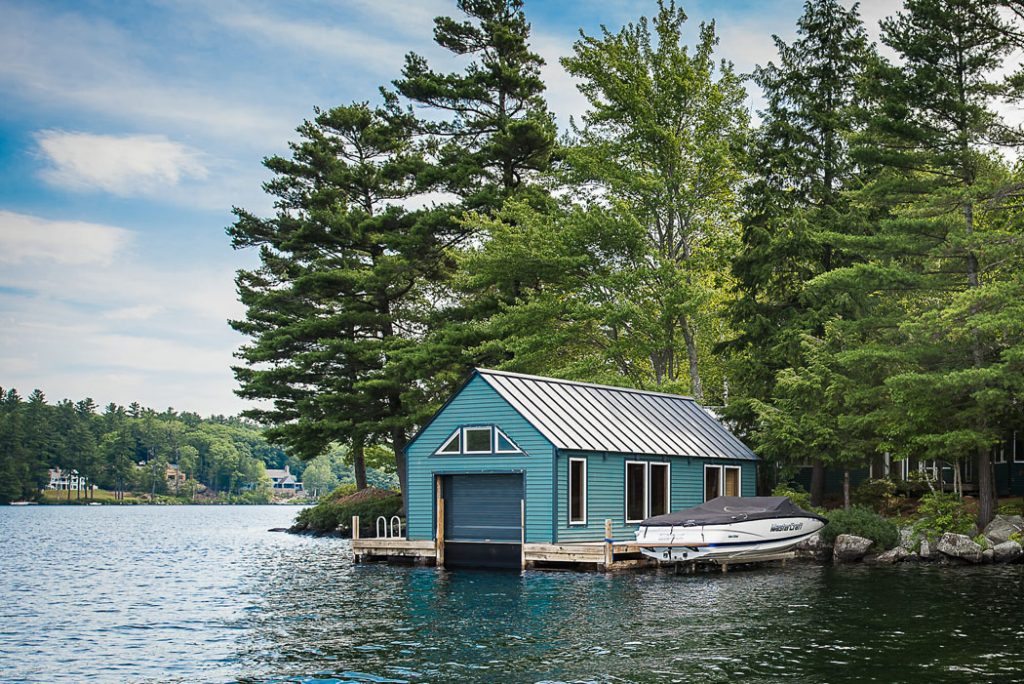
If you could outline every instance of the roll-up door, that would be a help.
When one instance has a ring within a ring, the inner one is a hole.
[[[445,564],[449,566],[506,567],[519,567],[522,535],[522,514],[523,478],[521,474],[445,475],[443,488],[444,506]]]

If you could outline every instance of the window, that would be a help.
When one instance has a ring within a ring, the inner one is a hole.
[[[587,521],[587,460],[582,458],[569,458],[569,525],[585,525]]]
[[[442,446],[437,453],[451,454],[452,453],[456,454],[461,453],[461,431],[457,430]]]
[[[643,462],[636,462],[626,461],[626,523],[640,522],[646,517],[647,503],[647,464]]]
[[[650,475],[650,504],[649,515],[653,516],[666,514],[670,512],[670,463],[649,463]]]
[[[500,430],[495,427],[495,447],[494,451],[497,453],[522,453],[521,449],[513,443],[511,439]]]
[[[725,466],[724,471],[725,496],[741,496],[741,468],[737,466]]]
[[[491,427],[476,427],[472,428],[463,428],[465,446],[463,453],[469,454],[478,453],[489,453],[492,451],[491,442]]]
[[[1011,443],[1013,454],[1013,461],[1016,463],[1024,463],[1024,439],[1021,439],[1017,431],[1013,431]]]
[[[704,471],[704,501],[708,501],[721,495],[721,466],[712,466],[706,465]]]

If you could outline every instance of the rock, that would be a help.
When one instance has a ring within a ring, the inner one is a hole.
[[[994,562],[994,552],[992,548],[985,548],[982,552],[982,563],[989,564]]]
[[[1013,541],[1007,541],[997,545],[991,549],[993,552],[993,560],[998,563],[1010,563],[1019,562],[1024,556],[1024,550],[1019,542]]]
[[[898,546],[874,557],[873,562],[880,564],[893,564],[907,559],[912,553],[902,546]]]
[[[842,534],[837,537],[833,551],[833,557],[836,562],[855,562],[861,560],[866,554],[873,543],[872,540],[854,535]]]
[[[920,537],[910,526],[908,526],[899,528],[899,541],[898,546],[910,551],[914,551],[917,547]]]
[[[983,553],[982,547],[975,542],[969,537],[965,535],[952,533],[944,533],[936,545],[936,550],[946,556],[963,560],[973,563],[978,563],[982,561]]]
[[[271,532],[289,532],[291,528],[276,527],[274,528],[269,528],[268,531]]]
[[[983,531],[984,536],[991,541],[994,546],[1008,541],[1011,535],[1018,532],[1024,532],[1024,517],[1016,515],[996,515]]]
[[[926,539],[922,539],[917,554],[918,558],[923,561],[929,561],[933,559],[934,554],[934,550],[931,543]]]
[[[794,549],[798,557],[819,560],[828,560],[832,554],[832,547],[825,543],[819,532],[817,532],[812,535],[798,544]]]

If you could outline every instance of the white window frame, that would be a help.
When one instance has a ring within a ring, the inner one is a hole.
[[[569,526],[586,526],[588,523],[588,468],[587,459],[582,457],[569,457],[568,482],[568,487],[567,514]],[[572,467],[574,462],[579,462],[583,464],[582,475],[582,490],[583,516],[582,520],[573,520],[572,513]]]
[[[645,514],[649,509],[649,482],[648,461],[642,461],[628,460],[625,462],[624,475],[624,518],[626,524],[631,524],[640,523],[646,516],[636,519],[629,518],[629,477],[630,465],[637,465],[644,466],[642,470],[644,479],[643,494],[643,503],[642,510]]]
[[[435,452],[436,455],[448,456],[449,455],[458,455],[462,453],[463,439],[461,429],[456,429]],[[459,451],[444,451],[455,439],[460,439],[459,446]]]
[[[467,426],[462,428],[462,454],[469,455],[477,455],[494,453],[493,449],[494,445],[494,430],[493,426]],[[467,433],[470,431],[481,431],[484,430],[488,431],[488,448],[484,450],[478,450],[470,451],[468,448],[468,440]]]
[[[495,427],[493,429],[493,453],[500,454],[508,454],[523,453],[521,448],[499,428]],[[505,439],[508,443],[513,445],[513,449],[509,450],[499,448],[499,436]]]
[[[708,470],[713,470],[718,471],[718,491],[715,497],[722,496],[722,491],[724,487],[724,474],[720,465],[705,464],[704,466],[702,484],[702,501],[708,501],[707,496],[707,474]]]
[[[671,497],[672,484],[671,471],[671,462],[648,462],[647,467],[647,488],[648,492],[647,501],[648,505],[646,510],[649,517],[653,515],[651,508],[651,504],[653,488],[651,475],[654,467],[664,467],[666,471],[666,478],[665,482],[666,488],[666,509],[665,513],[670,513],[672,510]]]
[[[742,480],[743,473],[742,466],[736,465],[722,465],[722,473],[720,477],[720,490],[725,491],[727,486],[726,479],[726,471],[730,469],[736,470],[738,472],[737,481],[737,492],[736,496],[742,496],[743,485]]]

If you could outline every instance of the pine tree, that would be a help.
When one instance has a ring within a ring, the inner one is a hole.
[[[850,207],[844,192],[856,186],[861,170],[849,154],[849,138],[857,127],[857,85],[872,53],[855,4],[849,11],[836,0],[809,0],[797,24],[797,39],[789,44],[775,37],[779,61],[756,68],[753,79],[763,90],[767,103],[754,142],[749,167],[753,180],[745,189],[741,252],[732,267],[738,295],[730,306],[730,317],[739,336],[727,346],[733,351],[729,416],[764,441],[765,455],[774,452],[786,463],[813,462],[812,501],[820,506],[824,482],[824,461],[836,451],[809,434],[801,440],[796,424],[789,425],[782,451],[768,425],[780,426],[777,410],[793,401],[775,389],[782,373],[788,388],[800,386],[799,368],[808,371],[807,384],[820,387],[825,323],[848,307],[842,298],[808,297],[807,284],[817,276],[857,260],[856,250],[839,250],[834,235],[848,231]],[[815,412],[824,425],[835,421],[821,402],[811,402],[799,410]],[[799,424],[814,434],[813,422],[801,419]],[[805,356],[809,349],[817,356],[812,364]]]
[[[1002,415],[1012,402],[1012,390],[1006,385],[1007,351],[1019,343],[1007,314],[1015,307],[1013,288],[1022,265],[1020,224],[1005,217],[1019,201],[1020,189],[993,150],[1001,145],[1019,148],[1024,140],[1021,130],[1006,124],[997,112],[997,104],[1020,99],[1024,70],[999,75],[1019,43],[1020,28],[1000,15],[1001,2],[990,0],[907,0],[904,12],[882,22],[882,40],[900,57],[898,65],[880,61],[867,83],[874,114],[857,152],[859,158],[884,169],[858,196],[858,202],[884,209],[890,217],[878,223],[875,235],[849,243],[864,253],[870,263],[839,270],[823,286],[852,294],[871,307],[850,329],[857,331],[864,346],[858,354],[891,360],[894,370],[883,383],[893,406],[883,430],[896,454],[956,462],[968,454],[974,458],[979,486],[979,526],[988,523],[996,509],[990,450],[1000,436]]]
[[[317,457],[334,441],[347,442],[356,454],[360,487],[366,484],[361,452],[364,445],[378,439],[390,440],[402,479],[405,474],[403,449],[414,420],[402,394],[409,388],[394,360],[415,343],[424,319],[424,291],[445,266],[441,253],[446,236],[433,222],[431,210],[407,211],[398,204],[421,192],[426,163],[413,144],[417,122],[389,96],[381,109],[358,103],[323,111],[299,128],[301,141],[293,144],[291,158],[273,157],[265,163],[276,175],[265,187],[276,198],[277,214],[265,219],[237,209],[237,222],[229,229],[235,248],[259,248],[261,267],[238,272],[237,283],[247,317],[231,324],[252,340],[238,352],[245,365],[234,368],[244,398],[271,400],[273,407],[248,410],[245,415],[272,426],[267,436],[306,459]]]

